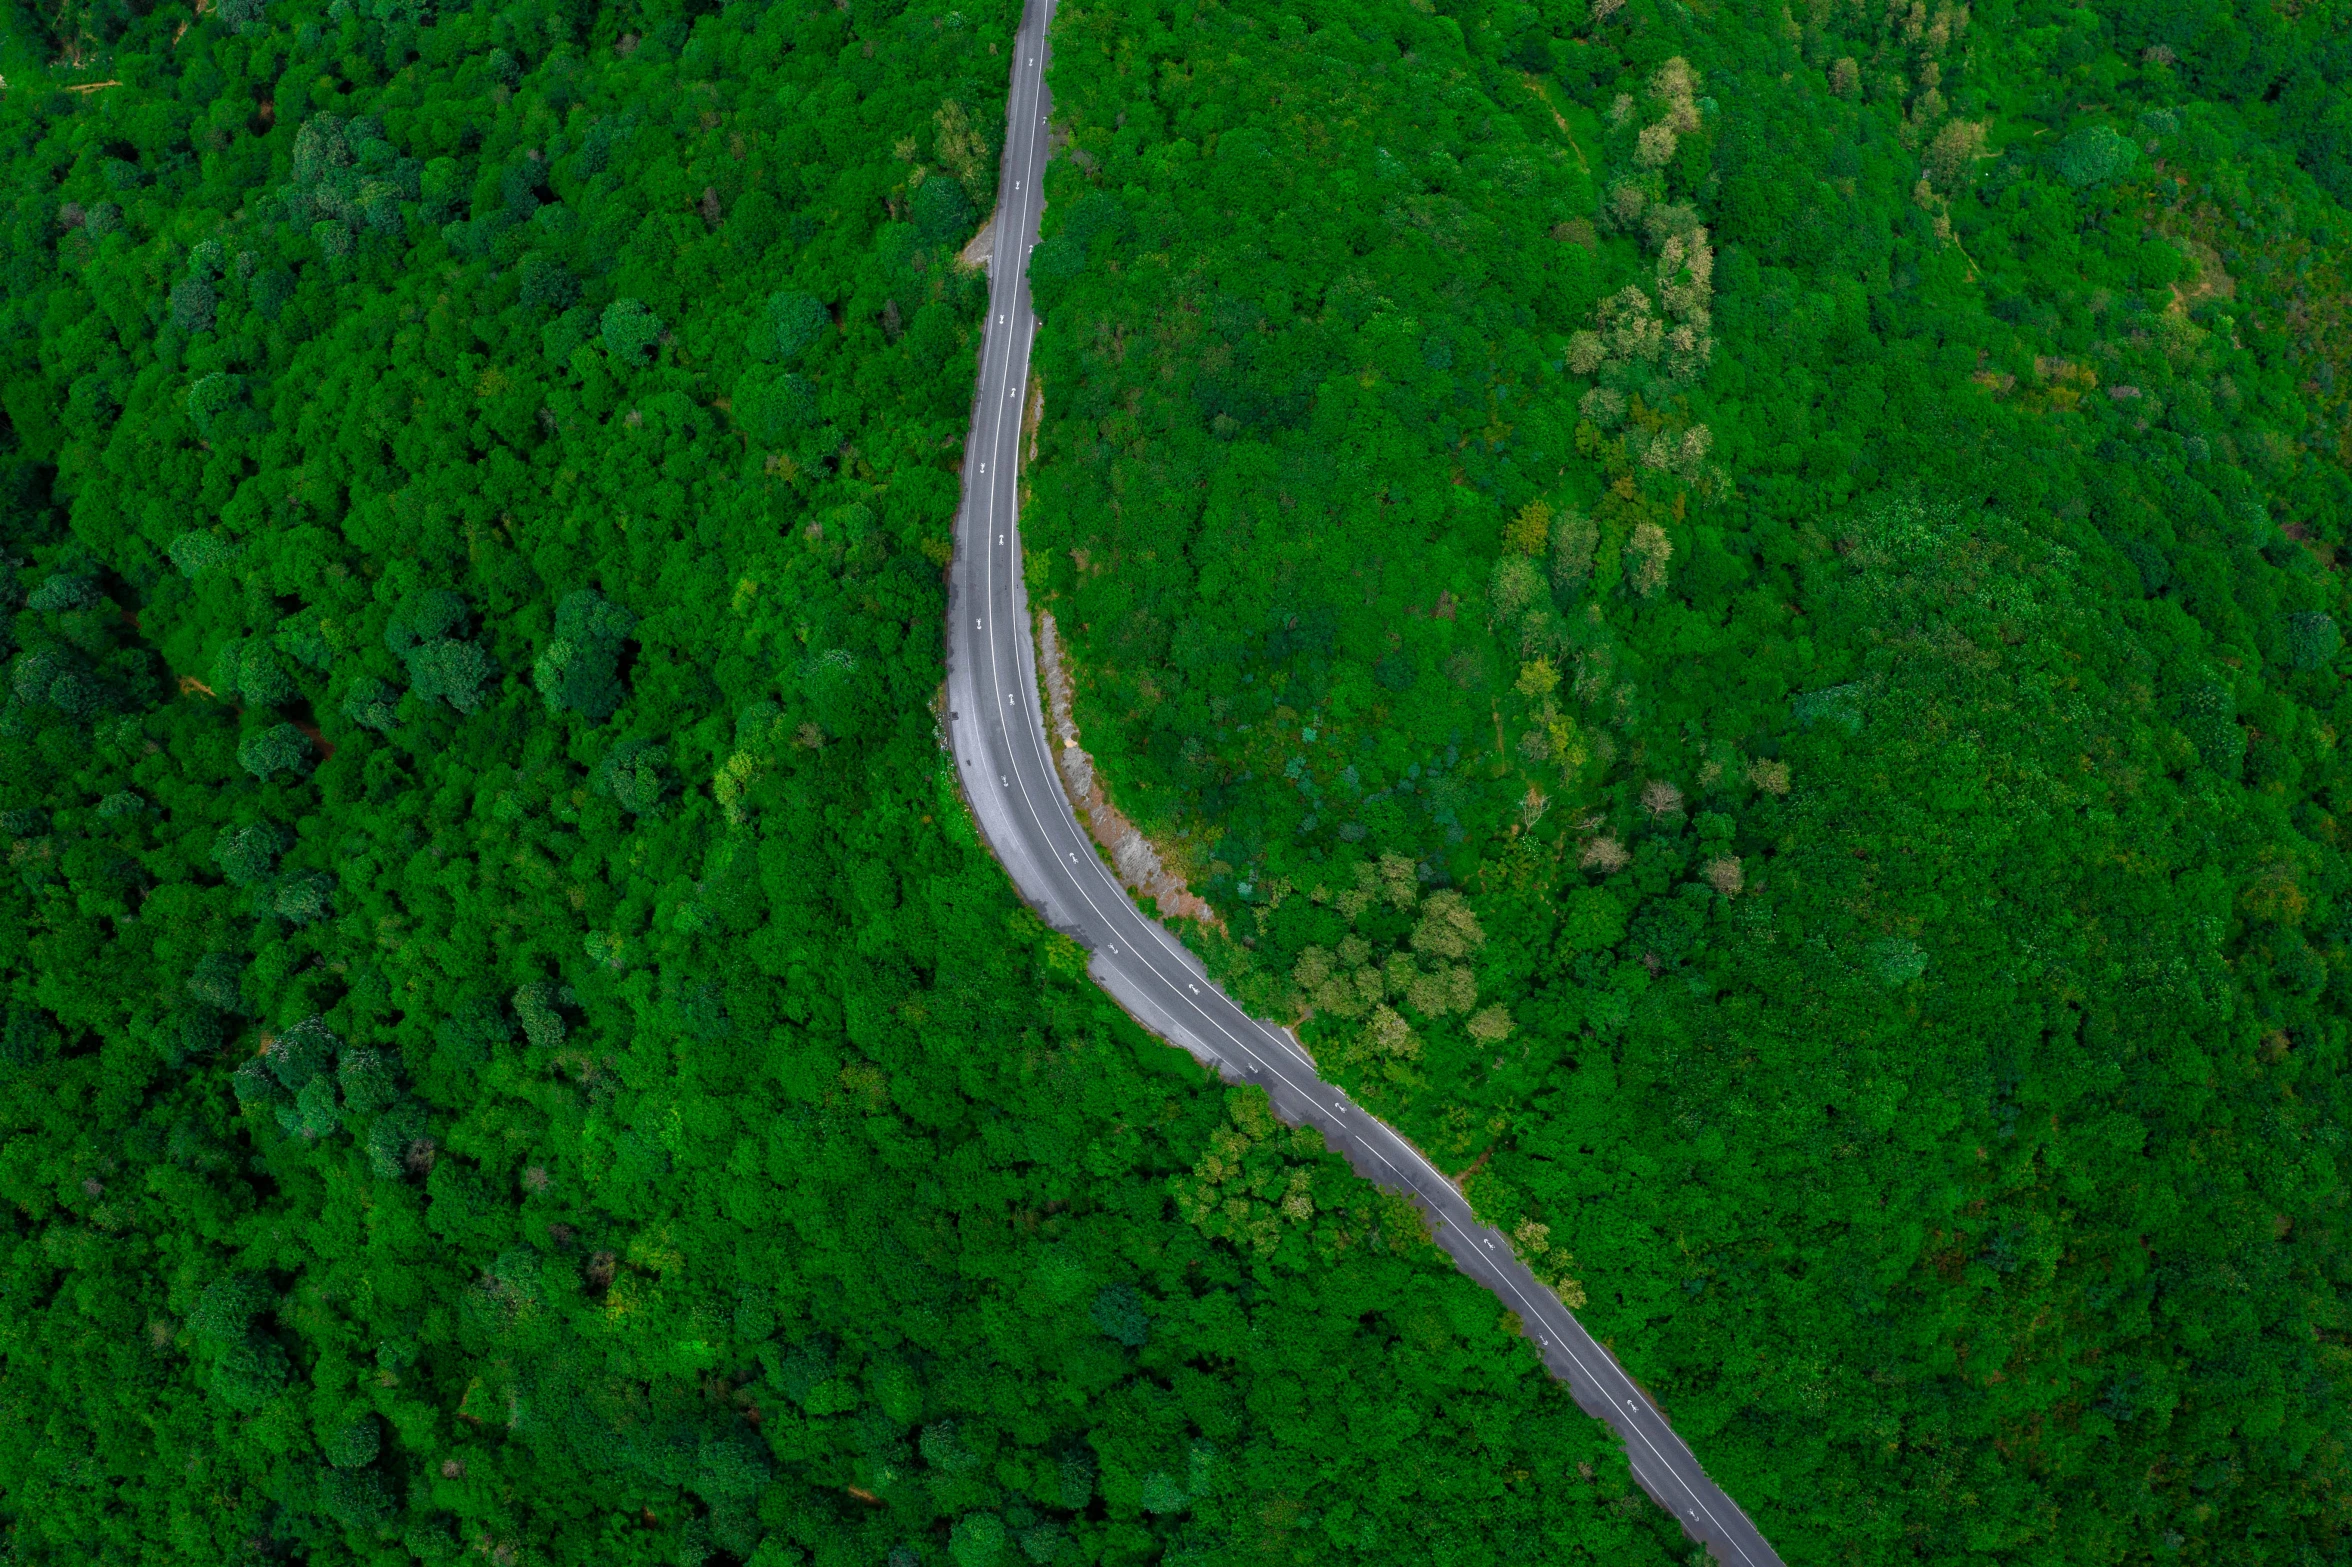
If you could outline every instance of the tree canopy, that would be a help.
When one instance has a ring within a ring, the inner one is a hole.
[[[1713,1474],[1792,1560],[2318,1561],[2341,1553],[2347,880],[2341,837],[2347,459],[2347,19],[2341,6],[1448,4],[1066,3],[1051,87],[1071,148],[1049,174],[1028,571],[1076,671],[1076,717],[1108,793],[1221,916],[1192,935],[1229,988],[1302,1031],[1324,1069],[1425,1147],[1664,1402]]]

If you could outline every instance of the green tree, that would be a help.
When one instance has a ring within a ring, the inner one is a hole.
[[[623,646],[634,627],[633,616],[589,589],[577,589],[565,596],[555,611],[554,636],[534,664],[534,681],[550,713],[573,710],[598,723],[616,711],[625,695],[617,675]]]

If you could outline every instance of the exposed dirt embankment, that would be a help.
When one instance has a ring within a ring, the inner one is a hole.
[[[1039,612],[1039,669],[1046,690],[1048,738],[1062,781],[1078,817],[1110,857],[1115,873],[1131,891],[1154,898],[1162,918],[1189,918],[1222,925],[1211,906],[1190,891],[1182,878],[1168,867],[1156,847],[1107,799],[1091,756],[1080,746],[1072,711],[1072,683],[1061,654],[1055,622],[1050,612]]]
[[[965,271],[989,272],[991,265],[996,217],[993,212],[983,222],[977,232],[958,255],[956,264]]]

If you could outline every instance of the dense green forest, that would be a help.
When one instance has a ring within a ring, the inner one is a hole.
[[[968,826],[937,739],[943,581],[985,281],[953,264],[992,197],[1016,7],[1004,1],[694,6],[336,0],[51,0],[6,14],[0,129],[4,701],[0,701],[0,1551],[12,1562],[946,1563],[1672,1562],[1690,1549],[1484,1291],[1454,1273],[1407,1207],[1133,1027],[1084,978],[1082,955],[1024,911]]]
[[[0,830],[0,1526],[21,1561],[1668,1562],[1689,1549],[1483,1291],[1453,1273],[1406,1208],[1131,1026],[1016,900],[966,824],[935,726],[945,565],[985,282],[954,262],[993,196],[1010,4],[42,0],[1,15]],[[2351,1540],[2344,1081],[2352,958],[2340,552],[2352,546],[2352,13],[2339,3],[1064,0],[1057,29],[1029,569],[1080,671],[1078,715],[1111,788],[1224,916],[1191,934],[1227,981],[1449,1169],[1619,1355],[1791,1561],[2330,1562]]]
[[[2322,1563],[2352,1549],[2345,1068],[2352,953],[2343,553],[2351,543],[2352,12],[2330,0],[1983,0],[1493,0],[1065,0],[1051,82],[1064,135],[1036,268],[1042,407],[1026,567],[1078,670],[1077,717],[1111,792],[1222,916],[1192,935],[1237,995],[1301,1028],[1325,1069],[1428,1148],[1618,1354],[1790,1561]]]

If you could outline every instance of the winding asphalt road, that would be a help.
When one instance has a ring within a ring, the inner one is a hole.
[[[1024,400],[1035,322],[1025,268],[1037,235],[1048,150],[1047,35],[1055,0],[1028,0],[1015,48],[991,271],[991,303],[967,452],[951,579],[948,697],[950,732],[959,779],[985,836],[1025,898],[1053,926],[1089,950],[1091,976],[1146,1027],[1214,1067],[1229,1081],[1258,1084],[1286,1123],[1314,1125],[1367,1180],[1415,1199],[1456,1264],[1515,1310],[1554,1375],[1566,1381],[1580,1407],[1609,1423],[1623,1439],[1636,1480],[1726,1567],[1778,1567],[1780,1559],[1741,1510],[1708,1477],[1653,1403],[1514,1255],[1501,1233],[1478,1223],[1457,1187],[1395,1132],[1317,1076],[1312,1060],[1288,1032],[1251,1018],[1210,982],[1197,959],[1130,900],[1075,819],[1048,752],[1021,562],[1017,486]]]

